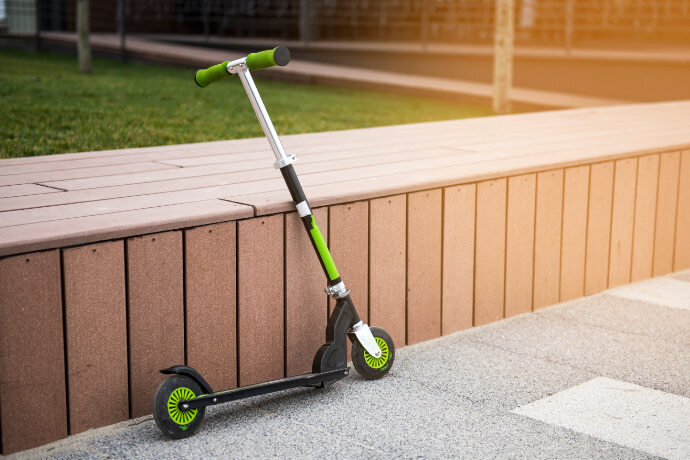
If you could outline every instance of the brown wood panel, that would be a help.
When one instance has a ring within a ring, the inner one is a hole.
[[[468,182],[537,171],[541,169],[568,166],[611,158],[619,158],[622,152],[639,151],[641,145],[627,141],[625,145],[616,144],[616,153],[609,152],[605,147],[611,144],[611,138],[603,135],[600,139],[591,140],[584,144],[569,145],[566,151],[549,143],[542,144],[538,153],[534,145],[523,146],[523,153],[515,152],[514,156],[506,158],[505,151],[487,147],[485,151],[475,152],[476,157],[471,161],[459,158],[451,159],[443,158],[444,166],[437,157],[433,162],[422,160],[413,164],[407,162],[392,169],[389,165],[326,172],[307,175],[302,182],[313,205],[324,205],[428,189],[453,185],[459,182]],[[250,195],[229,195],[224,198],[255,204],[259,215],[288,211],[293,204],[284,192],[261,192]],[[347,192],[333,183],[348,181]],[[649,148],[657,149],[649,139]],[[659,133],[655,133],[654,139],[658,142]],[[562,145],[563,139],[556,144]]]
[[[130,172],[153,171],[174,168],[174,166],[166,165],[154,162],[139,162],[109,166],[99,166],[86,168],[59,170],[50,170],[42,172],[38,172],[0,176],[0,186],[34,183],[89,177],[104,176],[114,174],[120,174],[126,172]]]
[[[371,200],[369,204],[370,208],[370,219],[369,236],[370,240],[369,269],[369,286],[370,324],[384,328],[391,336],[395,344],[401,346],[405,344],[406,334],[406,305],[405,301],[406,271],[406,209],[407,203],[405,194]]]
[[[481,325],[502,319],[504,310],[504,278],[506,229],[505,225],[507,206],[506,200],[507,184],[506,178],[477,183],[475,274],[475,288],[474,325]]]
[[[657,196],[659,164],[659,155],[639,156],[638,163],[633,240],[631,281],[634,282],[652,277],[652,268],[654,244],[654,232]]]
[[[94,241],[112,239],[213,223],[253,216],[252,207],[217,199],[190,203],[99,215],[31,224],[15,227],[0,227],[0,255],[8,255],[18,252],[81,244]]]
[[[590,295],[607,289],[609,245],[611,225],[611,218],[614,168],[614,162],[609,162],[591,165],[589,199],[585,277],[585,295]]]
[[[653,269],[653,276],[659,276],[671,272],[673,268],[673,258],[678,192],[678,184],[680,164],[680,152],[662,154],[660,158],[658,192],[654,244]]]
[[[130,387],[131,417],[137,417],[151,413],[151,401],[156,388],[164,377],[158,370],[184,363],[183,261],[182,244],[182,232],[174,231],[131,238],[127,240],[127,256],[129,299],[130,377]]]
[[[533,281],[535,210],[536,188],[536,174],[529,174],[508,178],[508,194],[506,248],[505,316],[508,317],[527,312],[532,311]]]
[[[540,308],[558,303],[560,296],[561,227],[562,217],[564,174],[562,169],[542,172],[537,175],[537,188],[534,253],[534,309]]]
[[[274,177],[271,173],[270,162],[266,160],[264,151],[244,154],[233,154],[223,163],[167,169],[137,173],[117,174],[60,181],[45,182],[46,185],[70,191],[142,183],[219,175],[223,174],[241,180],[242,177],[267,178]],[[430,149],[429,141],[405,146],[397,145],[388,144],[380,147],[360,149],[348,153],[347,169],[351,168],[419,159],[419,146],[426,149],[425,159],[436,155]],[[324,153],[322,148],[316,152],[300,155],[300,161],[295,167],[299,175],[332,170],[332,163],[343,157],[342,151]],[[441,156],[458,155],[459,150],[441,149],[436,154]]]
[[[22,184],[18,185],[0,186],[0,198],[4,198],[44,194],[49,193],[59,193],[59,190],[35,184]]]
[[[187,364],[200,372],[214,390],[234,387],[237,383],[236,314],[236,222],[228,222],[185,230],[185,245],[186,347]]]
[[[589,165],[565,169],[564,186],[561,260],[560,302],[577,298],[584,294],[585,261],[589,182]]]
[[[200,202],[213,199],[222,194],[218,188],[211,187],[191,190],[153,194],[138,194],[129,197],[106,200],[91,201],[66,205],[52,206],[23,210],[10,211],[3,213],[3,219],[0,223],[0,227],[17,226],[43,222],[78,218],[88,216],[104,215],[135,210],[178,205],[184,203]],[[257,186],[256,182],[248,185],[242,184],[247,191],[251,191],[249,186]],[[239,184],[235,188],[242,188]]]
[[[285,223],[286,265],[285,269],[286,291],[286,375],[291,376],[311,372],[314,354],[325,341],[325,334],[328,312],[326,295],[324,291],[327,281],[309,237],[298,214],[293,212],[285,215]],[[318,227],[327,241],[328,235],[328,208],[312,209]]]
[[[637,158],[631,158],[616,161],[614,184],[609,270],[609,279],[608,286],[613,287],[630,282],[635,201],[635,194],[637,171]]]
[[[444,189],[443,258],[442,277],[442,335],[449,334],[456,331],[472,327],[473,315],[474,285],[475,216],[476,194],[476,184],[468,184]]]
[[[0,259],[0,376],[0,416],[2,443],[2,453],[7,454],[34,447],[63,438],[67,436],[67,418],[63,336],[60,261],[59,251],[55,250]]]
[[[408,221],[407,248],[407,343],[411,344],[438,337],[441,333],[441,249],[442,227],[442,189],[412,193],[408,195],[407,217]]]
[[[70,429],[72,435],[88,429],[112,424],[129,419],[128,373],[124,241],[118,240],[112,242],[83,246],[64,250],[63,255],[65,314],[69,401]]]
[[[677,209],[678,209],[676,227],[674,259],[674,271],[690,268],[690,150],[684,150],[681,155],[681,160],[679,182],[679,189]]]
[[[368,212],[368,201],[350,203],[329,207],[329,236],[328,240],[331,253],[341,277],[351,292],[350,296],[362,321],[368,324]],[[331,306],[335,304],[331,299]]]
[[[284,252],[283,247],[284,215],[275,215],[239,221],[238,226],[237,255],[238,259],[238,306],[239,386],[247,385],[284,377],[284,295],[283,288]]]

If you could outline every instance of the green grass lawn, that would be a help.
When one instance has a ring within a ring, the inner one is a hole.
[[[191,70],[99,60],[93,61],[93,75],[80,75],[77,70],[76,58],[53,54],[0,50],[0,158],[207,141],[261,136],[262,132],[239,80],[234,78],[201,90],[192,81]],[[279,134],[313,132],[482,116],[491,114],[490,108],[479,105],[453,103],[423,98],[325,86],[293,84],[258,80],[257,84]]]

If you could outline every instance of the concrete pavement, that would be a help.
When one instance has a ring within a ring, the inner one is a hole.
[[[300,389],[210,408],[199,432],[190,439],[175,441],[162,437],[150,416],[91,431],[16,456],[23,458],[220,458],[288,457],[311,458],[507,457],[542,458],[690,458],[690,270],[620,288],[412,346],[400,349],[390,376],[378,381],[365,381],[355,374],[325,390]]]

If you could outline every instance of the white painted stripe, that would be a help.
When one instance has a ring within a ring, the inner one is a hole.
[[[669,277],[661,277],[619,287],[606,291],[606,293],[620,297],[648,302],[675,308],[690,309],[690,283]]]
[[[690,398],[650,389],[636,385],[603,377],[599,377],[532,403],[516,408],[512,412],[518,414],[652,454],[674,459],[690,459]]]
[[[296,208],[300,217],[304,217],[310,215],[311,213],[310,207],[306,201],[302,201],[296,204]]]

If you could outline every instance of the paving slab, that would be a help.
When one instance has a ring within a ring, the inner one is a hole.
[[[670,277],[660,277],[623,286],[610,290],[609,294],[630,299],[642,300],[648,302],[667,306],[675,308],[690,310],[690,283],[686,282],[682,279],[677,279]]]
[[[555,313],[561,308],[568,308],[561,306],[552,307],[540,312],[517,317],[490,325],[483,330],[471,330],[466,334],[478,342],[495,346],[498,350],[510,351],[522,356],[537,357],[559,364],[565,364],[603,376],[685,396],[690,396],[690,375],[687,371],[690,367],[690,344],[671,343],[651,336],[622,331],[616,331],[563,319]]]
[[[677,459],[690,459],[690,399],[603,377],[599,377],[554,395],[515,409],[513,413],[522,415],[611,441],[643,450],[666,458]],[[650,426],[650,419],[655,421]]]
[[[659,308],[658,304],[612,295],[613,291],[609,291],[604,294],[575,300],[568,304],[567,308],[557,308],[552,310],[548,314],[566,321],[593,327],[606,329],[610,331],[644,336],[649,339],[666,341],[681,346],[690,344],[690,313],[683,310],[665,307]]]
[[[522,355],[499,348],[493,345],[475,342],[465,333],[460,333],[415,346],[400,352],[397,365],[405,368],[405,377],[429,388],[446,393],[452,393],[456,398],[484,408],[503,409],[509,410],[519,405],[539,399],[591,379],[597,375],[593,372],[542,358]]]

